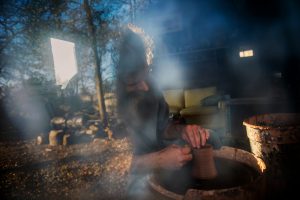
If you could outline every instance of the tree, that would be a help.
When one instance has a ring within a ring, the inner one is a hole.
[[[5,84],[9,82],[18,83],[21,85],[25,81],[36,77],[46,85],[49,81],[54,82],[54,71],[49,38],[53,37],[70,41],[76,42],[76,51],[79,74],[77,75],[82,88],[87,88],[93,81],[92,74],[95,74],[96,80],[95,86],[98,98],[99,110],[100,117],[105,127],[108,127],[108,122],[104,100],[104,93],[114,87],[109,86],[114,83],[111,78],[114,74],[110,74],[110,79],[103,77],[103,73],[107,74],[108,67],[104,66],[102,58],[110,54],[112,59],[109,67],[113,67],[116,63],[117,59],[117,45],[120,34],[120,26],[134,20],[137,10],[150,1],[142,0],[85,0],[81,1],[51,0],[39,0],[13,1],[6,1],[1,8],[0,19],[0,83]]]
[[[95,28],[94,21],[91,10],[88,0],[84,0],[83,5],[86,12],[86,16],[88,27],[89,32],[91,39],[91,43],[93,54],[95,65],[95,74],[96,86],[96,90],[98,101],[100,118],[103,122],[105,128],[109,127],[108,126],[107,116],[105,104],[104,99],[104,97],[102,76],[100,72],[101,66],[101,55],[99,56],[96,39],[96,32]],[[101,25],[101,20],[100,23]]]

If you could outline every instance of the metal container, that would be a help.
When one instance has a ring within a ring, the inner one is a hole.
[[[184,194],[180,193],[180,192],[168,189],[160,180],[161,174],[158,172],[154,173],[148,177],[148,183],[155,193],[160,195],[161,199],[190,200],[197,199],[206,200],[210,199],[217,200],[221,200],[256,199],[264,199],[265,191],[265,172],[266,166],[262,159],[257,157],[251,153],[240,149],[229,147],[221,147],[219,150],[213,150],[214,158],[218,158],[228,160],[245,165],[255,171],[257,175],[245,183],[241,185],[230,187],[225,187],[213,189],[196,189],[191,187],[186,190]],[[176,181],[179,177],[178,173],[174,172],[174,175],[169,176],[171,184]]]

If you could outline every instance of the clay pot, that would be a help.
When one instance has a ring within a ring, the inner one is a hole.
[[[205,146],[198,149],[193,149],[193,158],[194,158],[193,162],[192,175],[194,178],[201,179],[212,179],[216,177],[217,176],[217,172],[213,156],[213,149],[211,145],[207,144]]]

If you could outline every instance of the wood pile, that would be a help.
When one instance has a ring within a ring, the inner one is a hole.
[[[84,115],[76,115],[68,118],[66,117],[56,117],[52,118],[50,122],[51,126],[51,130],[47,134],[43,134],[39,135],[36,139],[38,144],[48,144],[51,146],[64,145],[80,143],[92,142],[95,138],[99,137],[103,138],[107,137],[111,138],[107,133],[107,131],[103,128],[100,120],[91,120],[87,119]]]

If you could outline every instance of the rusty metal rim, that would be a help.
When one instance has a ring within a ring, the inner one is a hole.
[[[264,126],[252,124],[249,123],[249,120],[254,117],[262,117],[268,115],[278,116],[279,115],[287,115],[291,116],[289,115],[299,116],[300,118],[300,114],[298,113],[273,113],[269,114],[266,114],[256,115],[248,118],[243,121],[243,125],[253,128],[262,130],[275,129],[289,129],[300,128],[300,125],[286,126],[281,126],[277,127],[265,125]]]
[[[168,198],[174,200],[183,200],[185,195],[189,192],[190,191],[197,191],[198,193],[205,194],[223,193],[233,191],[241,191],[242,189],[247,187],[250,183],[247,183],[249,184],[234,187],[221,189],[215,190],[217,189],[208,190],[204,190],[192,189],[188,189],[184,196],[168,190],[163,187],[155,180],[155,176],[152,174],[153,175],[148,175],[148,182],[152,188],[153,189],[160,194],[167,197]],[[258,182],[259,181],[264,178],[261,176],[254,180]]]
[[[292,127],[286,126],[275,127],[269,126],[262,126],[250,124],[248,122],[244,121],[243,120],[243,125],[256,129],[263,130],[269,130],[274,129],[272,130],[276,129],[280,130],[281,129],[291,129],[300,128],[300,125],[296,126],[298,125]]]
[[[148,182],[152,188],[153,189],[157,192],[165,196],[166,196],[171,199],[178,200],[183,200],[184,196],[168,190],[163,187],[158,183],[157,182],[155,179],[155,178],[154,174],[151,174],[147,176],[147,178]]]

